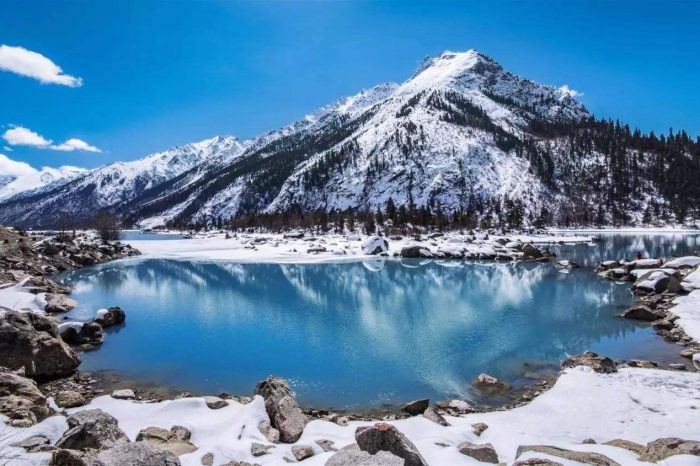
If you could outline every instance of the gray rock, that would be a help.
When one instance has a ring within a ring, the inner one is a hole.
[[[36,383],[32,380],[14,373],[5,368],[0,367],[0,413],[8,417],[7,423],[16,427],[28,427],[42,421],[51,414],[48,405],[47,400],[39,389]]]
[[[79,366],[80,360],[73,350],[60,338],[57,327],[50,319],[36,314],[7,311],[0,319],[0,360],[2,364],[12,370],[24,369],[25,374],[29,377],[39,379],[50,379],[69,375]]]
[[[259,443],[255,442],[251,444],[251,452],[252,456],[258,457],[261,456],[268,454],[269,450],[275,447],[274,445],[266,445]]]
[[[662,314],[653,310],[648,306],[644,304],[638,303],[625,310],[621,315],[621,317],[629,319],[647,321],[653,321],[657,320],[663,316]]]
[[[601,453],[573,451],[551,446],[537,445],[525,446],[519,446],[516,454],[516,458],[529,451],[560,457],[571,461],[575,461],[586,464],[600,466],[622,466]]]
[[[384,252],[387,252],[389,247],[388,241],[384,238],[380,237],[376,235],[372,235],[365,239],[361,245],[363,254],[368,255],[377,255]]]
[[[560,463],[556,462],[546,459],[534,458],[533,458],[512,463],[512,466],[564,466]]]
[[[341,450],[330,457],[324,466],[403,466],[406,464],[404,460],[386,451],[380,451],[373,455],[367,452],[359,450]]]
[[[69,326],[59,331],[63,341],[71,345],[82,345],[87,344],[94,345],[98,345],[102,344],[104,340],[104,336],[101,325],[95,322],[90,322],[82,325],[78,331],[74,326]]]
[[[28,452],[36,452],[45,451],[50,445],[50,439],[42,435],[34,435],[18,442],[12,444],[11,446],[25,449]]]
[[[48,466],[103,466],[97,463],[96,456],[94,451],[83,451],[67,449],[60,449],[52,452],[52,456]]]
[[[280,439],[280,434],[278,430],[272,427],[268,421],[261,421],[258,426],[258,428],[263,435],[272,443],[279,443]]]
[[[433,258],[433,253],[429,249],[423,246],[408,246],[401,249],[400,256],[403,258]]]
[[[183,427],[179,426],[174,426],[169,430],[156,427],[149,427],[140,431],[136,437],[136,442],[146,442],[157,447],[165,449],[178,456],[196,451],[198,447],[188,441],[191,435],[190,431]]]
[[[654,462],[654,463],[675,455],[689,455],[700,456],[700,442],[696,441],[679,439],[680,438],[661,438],[648,443],[646,447],[638,459],[641,461]]]
[[[425,411],[429,406],[429,399],[422,399],[418,400],[412,401],[403,406],[401,410],[412,416],[416,416],[425,412]]]
[[[201,457],[200,462],[203,466],[212,466],[213,464],[214,457],[212,453],[207,453]]]
[[[405,466],[427,466],[427,463],[413,443],[395,427],[389,424],[383,423],[377,423],[372,426],[358,427],[355,432],[355,438],[358,445],[361,450],[374,454],[380,451],[387,451],[405,460]]]
[[[450,425],[442,415],[437,412],[434,408],[429,406],[423,413],[423,417],[438,424],[442,426],[448,426]]]
[[[658,364],[652,361],[633,359],[635,360],[631,360],[626,364],[630,367],[637,368],[657,368]]]
[[[229,405],[227,401],[221,398],[214,396],[203,396],[204,400],[208,408],[216,410],[216,409],[220,409],[225,407]]]
[[[463,400],[453,399],[455,400],[446,400],[440,401],[436,404],[439,408],[444,410],[452,415],[456,415],[467,414],[475,412],[475,410],[470,404]]]
[[[525,257],[536,259],[543,257],[542,253],[538,248],[533,245],[528,243],[529,244],[524,244],[522,247],[522,252],[524,253]]]
[[[687,367],[684,365],[686,364],[678,363],[673,363],[669,364],[669,367],[673,369],[683,371],[687,370]]]
[[[335,442],[330,440],[324,439],[319,439],[314,442],[325,452],[337,451],[337,450],[334,445]]]
[[[584,366],[591,367],[595,372],[602,373],[610,373],[617,372],[616,363],[609,358],[600,356],[593,352],[587,351],[581,355],[568,357],[561,365],[565,368],[569,368],[577,366]]]
[[[612,446],[629,450],[639,455],[643,453],[646,447],[637,443],[622,439],[614,439],[604,443],[606,445]]]
[[[84,449],[88,448],[97,449],[104,449],[130,442],[125,433],[119,428],[117,419],[100,409],[92,409],[90,410],[79,411],[66,418],[69,428],[56,443],[56,447],[64,449]]]
[[[44,310],[49,313],[63,313],[75,308],[79,304],[75,301],[64,294],[50,293],[45,294],[46,304]]]
[[[97,456],[97,466],[124,466],[128,465],[149,466],[180,466],[180,462],[176,455],[169,451],[161,448],[156,447],[145,442],[138,442],[119,445],[101,452]]]
[[[124,311],[119,307],[111,307],[106,310],[108,311],[103,313],[94,319],[94,321],[100,324],[104,328],[105,328],[124,323],[126,316]]]
[[[480,462],[496,464],[498,463],[498,456],[494,448],[490,443],[482,444],[474,444],[466,441],[459,444],[456,448],[463,454],[473,458]]]
[[[255,394],[262,396],[265,401],[266,410],[270,420],[271,425],[279,431],[281,441],[287,443],[294,443],[301,437],[306,423],[306,418],[293,396],[288,383],[282,378],[270,376],[256,386]]]
[[[65,390],[60,392],[54,396],[54,401],[59,407],[64,408],[70,408],[82,406],[86,404],[87,402],[85,398],[82,394],[75,391]]]
[[[488,425],[484,423],[481,422],[479,423],[472,424],[473,431],[476,436],[481,436],[482,433],[488,429]]]
[[[291,449],[292,453],[297,461],[302,461],[314,455],[313,447],[304,445],[294,446]]]
[[[111,395],[113,399],[114,398],[116,399],[127,400],[134,399],[136,396],[133,390],[131,389],[117,389],[119,390],[114,390]]]
[[[474,384],[479,390],[487,392],[496,392],[506,390],[510,387],[507,384],[490,375],[482,373],[477,378]]]

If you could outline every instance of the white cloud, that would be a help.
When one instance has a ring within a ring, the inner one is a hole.
[[[17,177],[21,176],[32,175],[38,171],[32,167],[28,163],[16,161],[9,158],[3,154],[0,154],[0,176],[8,176]]]
[[[61,68],[48,58],[39,53],[28,50],[22,47],[16,47],[5,45],[0,45],[0,69],[36,79],[42,83],[47,84],[52,84],[63,85],[71,87],[80,87],[82,84],[82,78],[72,76],[64,73]]]
[[[59,145],[55,145],[51,146],[51,149],[61,151],[65,151],[70,152],[75,150],[91,152],[101,152],[101,150],[94,146],[90,145],[84,141],[76,138],[72,138]]]
[[[562,85],[564,86],[559,87],[559,90],[562,94],[567,95],[573,98],[575,98],[584,95],[583,92],[580,92],[571,88],[566,84]]]
[[[14,126],[3,133],[2,137],[6,142],[12,146],[27,146],[36,148],[68,152],[76,151],[97,152],[101,152],[101,149],[89,144],[81,139],[71,138],[60,144],[53,144],[53,141],[45,138],[41,135],[27,128],[19,126]]]

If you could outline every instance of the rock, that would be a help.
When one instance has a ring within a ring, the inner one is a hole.
[[[445,400],[437,402],[437,406],[452,415],[456,415],[467,414],[475,412],[475,410],[470,404],[465,401],[456,399],[454,400]]]
[[[261,421],[258,426],[258,428],[263,435],[272,443],[279,443],[280,439],[280,434],[278,430],[272,427],[268,421]]]
[[[64,408],[70,408],[77,407],[85,405],[87,401],[81,393],[75,391],[69,390],[65,390],[58,393],[54,396],[54,401],[59,407]]]
[[[578,366],[584,366],[591,367],[595,372],[602,373],[610,373],[617,372],[616,363],[609,358],[600,356],[592,352],[588,351],[579,356],[572,356],[566,359],[561,365],[565,368],[570,368]]]
[[[301,445],[299,446],[293,446],[291,449],[292,453],[297,461],[302,461],[314,455],[313,447],[309,446]]]
[[[274,445],[265,445],[257,442],[253,442],[251,445],[251,452],[252,456],[258,457],[261,456],[266,455],[270,449],[274,448]]]
[[[213,464],[214,457],[212,453],[207,453],[201,457],[200,462],[203,466],[212,466]]]
[[[423,246],[408,246],[401,249],[400,256],[403,258],[432,258],[433,256],[432,252],[427,248]]]
[[[56,443],[56,447],[67,449],[84,449],[88,448],[99,449],[110,448],[114,446],[124,444],[130,442],[125,433],[119,428],[117,419],[100,409],[92,409],[90,410],[78,411],[67,418],[69,428]]]
[[[476,387],[480,390],[485,391],[499,391],[508,389],[509,387],[507,384],[490,375],[482,373],[477,378],[475,382]]]
[[[635,453],[638,455],[642,454],[646,447],[637,443],[622,439],[614,439],[604,443],[606,445],[626,449]]]
[[[94,451],[90,451],[86,452],[82,451],[67,449],[60,449],[52,452],[52,456],[48,466],[103,466],[97,464]]]
[[[113,448],[100,452],[97,456],[97,462],[96,466],[123,466],[127,465],[150,466],[180,466],[180,462],[176,455],[169,451],[158,447],[153,446],[145,442],[138,442],[119,445]]]
[[[149,427],[140,431],[136,437],[136,442],[147,442],[153,445],[167,450],[178,456],[196,451],[197,447],[189,441],[191,434],[189,430],[180,426],[174,426],[169,430],[156,427]]]
[[[255,394],[262,396],[265,401],[266,410],[270,420],[271,425],[280,432],[280,441],[287,443],[294,443],[299,439],[303,432],[307,420],[293,396],[288,383],[282,378],[271,376],[256,385]]]
[[[655,321],[664,316],[663,315],[652,310],[649,306],[642,304],[638,303],[625,310],[621,315],[621,317],[628,319],[640,320],[645,321]]]
[[[404,460],[386,451],[380,451],[373,455],[365,451],[357,450],[341,450],[330,457],[324,466],[403,466],[406,464]]]
[[[133,390],[131,389],[117,389],[119,390],[114,390],[111,395],[113,399],[114,398],[117,399],[128,400],[136,398],[136,396]]]
[[[542,253],[538,248],[531,244],[524,244],[522,247],[522,251],[525,257],[533,258],[534,259],[538,259],[543,257]]]
[[[98,310],[94,321],[101,325],[104,329],[105,328],[124,323],[126,318],[125,313],[120,307],[109,307],[111,308]]]
[[[677,438],[661,438],[648,443],[644,450],[640,455],[639,460],[655,463],[675,455],[689,455],[700,456],[700,442],[691,440],[685,440]]]
[[[214,396],[203,396],[204,400],[208,408],[215,410],[223,408],[229,405],[227,401],[221,398]]]
[[[594,439],[590,438],[586,438],[588,439],[585,439],[580,443],[585,444],[597,444],[597,443]]]
[[[29,377],[39,379],[50,379],[69,375],[79,366],[80,360],[73,350],[60,338],[57,327],[51,320],[46,317],[30,313],[21,313],[14,311],[7,311],[0,318],[0,360],[2,364],[12,370],[24,369],[25,374]]]
[[[372,426],[358,427],[355,432],[355,438],[360,449],[374,455],[381,450],[389,452],[405,460],[405,466],[427,466],[427,463],[413,443],[395,427],[389,424],[383,423],[377,423]]]
[[[104,336],[101,325],[95,322],[84,323],[84,324],[71,322],[60,324],[58,326],[61,338],[65,342],[71,345],[82,345],[86,344],[91,345],[98,345],[102,344],[104,340]]]
[[[450,425],[442,415],[437,412],[434,408],[429,406],[423,413],[423,417],[438,424],[442,426],[448,426]]]
[[[334,441],[329,440],[325,439],[320,439],[315,441],[316,444],[325,452],[337,451],[337,450],[334,446]]]
[[[576,461],[587,465],[608,466],[622,466],[601,453],[573,451],[551,446],[537,445],[530,445],[528,446],[519,446],[516,453],[516,458],[529,451],[546,454],[547,455],[560,457],[572,461]]]
[[[512,463],[512,466],[564,466],[560,463],[556,462],[546,459],[534,458],[533,458]]]
[[[8,417],[7,423],[16,427],[28,427],[42,421],[50,415],[50,410],[46,399],[34,381],[14,373],[5,368],[0,367],[0,413]]]
[[[34,435],[18,442],[12,444],[11,446],[24,449],[28,452],[35,452],[46,451],[50,446],[50,439],[42,435]]]
[[[662,271],[652,271],[641,276],[633,285],[633,289],[643,292],[652,293],[662,293],[666,291],[672,293],[679,293],[681,290],[681,286],[680,282],[676,276],[668,274]]]
[[[669,366],[671,369],[683,371],[687,370],[687,367],[684,365],[686,364],[678,363],[673,363],[669,364]]]
[[[456,448],[463,454],[473,458],[480,462],[496,464],[498,463],[498,456],[494,448],[490,443],[482,444],[474,444],[466,441],[459,444]]]
[[[385,239],[376,235],[372,235],[365,239],[361,245],[363,254],[368,255],[377,255],[384,252],[387,252],[389,247],[388,241]]]
[[[473,431],[475,435],[480,436],[484,431],[488,429],[488,425],[482,422],[478,423],[472,424]]]
[[[654,362],[645,360],[632,360],[627,363],[628,367],[641,368],[657,368],[658,364]]]
[[[663,319],[652,322],[652,328],[655,330],[672,330],[675,326],[672,321],[671,321],[667,319]]]
[[[424,413],[429,406],[429,399],[422,399],[420,400],[416,400],[408,403],[403,406],[401,410],[412,416],[416,416],[420,414]]]
[[[49,313],[63,313],[75,308],[78,304],[76,301],[70,298],[63,294],[53,293],[48,293],[45,295],[46,303],[44,310]]]

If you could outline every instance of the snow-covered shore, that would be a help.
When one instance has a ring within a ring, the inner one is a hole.
[[[501,462],[513,463],[519,445],[551,445],[571,450],[600,453],[622,465],[650,464],[638,461],[637,454],[625,449],[602,444],[616,438],[644,444],[660,437],[673,437],[700,440],[697,420],[700,396],[700,374],[649,369],[626,368],[611,374],[596,373],[584,366],[565,370],[553,388],[528,405],[510,410],[471,414],[460,417],[446,416],[450,426],[443,427],[421,416],[391,422],[415,444],[430,465],[467,465],[480,463],[458,452],[459,442],[492,443]],[[313,447],[315,455],[302,462],[310,466],[322,466],[334,453],[322,451],[316,440],[332,440],[337,449],[354,443],[355,428],[368,422],[351,422],[346,426],[316,419],[307,425],[301,438],[293,444],[276,444],[267,455],[256,457],[251,456],[251,443],[269,443],[257,427],[267,416],[262,398],[256,396],[251,403],[244,405],[231,400],[226,408],[211,410],[201,398],[189,398],[155,403],[121,400],[103,396],[76,410],[99,408],[117,417],[120,426],[133,442],[139,430],[152,426],[168,429],[174,425],[182,425],[192,432],[191,442],[199,449],[179,457],[184,466],[199,466],[205,453],[214,454],[214,465],[234,460],[267,465],[284,465],[293,445],[307,445]],[[32,427],[20,430],[3,424],[0,428],[0,449],[8,465],[45,464],[50,455],[46,453],[29,454],[9,445],[34,435],[45,435],[54,442],[66,429],[65,417],[53,416]],[[679,455],[658,463],[668,465],[697,465],[700,460],[697,456]],[[547,458],[568,465],[581,464],[540,453],[520,455],[520,461],[530,457]],[[476,436],[471,425],[482,422],[489,426],[480,436]],[[581,444],[585,439],[594,439],[598,444]]]

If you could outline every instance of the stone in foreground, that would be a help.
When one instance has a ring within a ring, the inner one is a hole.
[[[47,401],[35,382],[12,372],[5,368],[0,367],[0,414],[4,415],[8,417],[7,423],[16,427],[28,427],[37,423],[49,416],[50,412]]]
[[[421,400],[416,400],[408,403],[403,406],[402,410],[412,416],[416,416],[425,412],[425,411],[429,406],[429,399],[419,399]]]
[[[100,452],[97,456],[97,461],[95,466],[124,466],[128,465],[149,466],[180,466],[181,463],[175,454],[167,450],[150,445],[144,442],[137,442],[120,445],[110,449]]]
[[[466,441],[459,444],[457,448],[461,453],[482,462],[496,464],[498,463],[498,456],[493,446],[489,443],[483,444],[474,444]]]
[[[129,443],[129,440],[125,433],[119,428],[117,419],[105,412],[99,409],[93,409],[89,410],[79,411],[66,418],[69,428],[56,443],[57,448],[72,449],[84,449],[88,448],[97,449],[101,449],[110,448],[114,446]]]
[[[587,351],[581,355],[568,357],[561,365],[565,368],[570,368],[578,366],[584,366],[591,367],[596,373],[610,373],[617,372],[616,363],[609,358],[599,355],[593,352]]]
[[[372,426],[358,427],[355,432],[355,438],[360,449],[371,454],[375,454],[380,451],[387,451],[405,460],[405,466],[427,466],[427,463],[413,443],[402,433],[395,427],[389,424],[383,423],[378,423]]]
[[[70,408],[82,406],[86,404],[87,402],[85,398],[81,393],[74,391],[68,390],[59,392],[54,398],[56,405],[62,408]]]
[[[403,466],[406,464],[404,460],[386,451],[380,451],[373,455],[365,451],[357,450],[341,450],[333,455],[325,464],[325,466]]]
[[[648,443],[644,451],[639,457],[640,461],[657,462],[665,459],[671,456],[678,455],[689,455],[700,456],[700,442],[691,440],[685,440],[677,438],[661,438]]]
[[[289,384],[282,378],[270,376],[256,386],[255,394],[262,396],[265,401],[266,410],[270,420],[271,425],[279,431],[281,441],[287,443],[294,443],[301,437],[306,423],[306,418],[293,396]]]
[[[552,446],[538,445],[526,445],[524,446],[519,446],[516,453],[516,458],[521,456],[524,453],[530,451],[563,458],[569,460],[589,465],[602,466],[622,466],[603,454],[593,452],[575,451]]]
[[[291,449],[292,453],[297,461],[302,461],[314,455],[313,447],[304,445],[294,446]]]
[[[157,447],[165,449],[178,456],[196,451],[197,447],[189,441],[191,434],[185,427],[174,426],[169,430],[157,427],[149,427],[140,431],[135,438],[137,442],[146,442]]]

